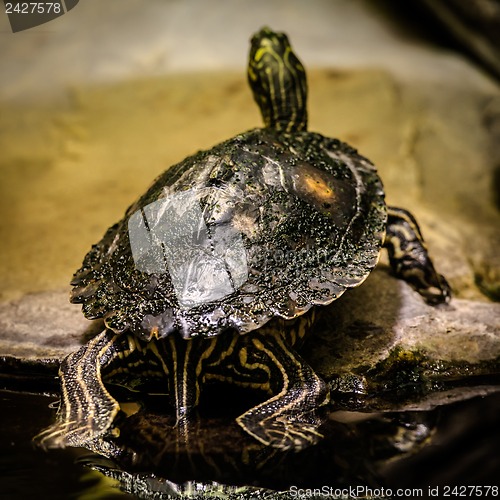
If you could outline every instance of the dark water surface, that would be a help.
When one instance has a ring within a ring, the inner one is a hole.
[[[0,399],[0,499],[9,499],[79,499],[132,498],[109,485],[108,481],[95,472],[75,463],[83,451],[74,449],[44,451],[35,447],[32,442],[33,437],[51,422],[55,412],[48,406],[56,399],[43,396],[1,391]]]
[[[3,391],[0,396],[0,499],[78,499],[83,500],[117,498],[136,498],[117,490],[117,482],[78,463],[80,459],[90,453],[85,450],[72,449],[43,451],[32,446],[32,437],[51,422],[55,411],[49,407],[54,398]],[[380,466],[371,479],[388,488],[421,488],[426,498],[429,486],[482,485],[499,485],[500,479],[500,394],[451,405],[432,415],[437,419],[437,429],[432,443],[413,455]],[[349,435],[359,440],[360,433],[343,424],[342,433],[336,445],[348,446]],[[336,484],[336,478],[324,476],[325,484]],[[325,464],[319,463],[306,465],[322,471]],[[364,444],[354,443],[353,448],[362,452]],[[296,477],[292,476],[289,484],[294,484]],[[351,462],[341,467],[351,467]],[[374,426],[374,433],[381,429]],[[347,474],[343,480],[351,480]],[[357,460],[353,458],[352,466]]]

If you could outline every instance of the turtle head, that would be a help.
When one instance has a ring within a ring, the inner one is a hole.
[[[283,33],[277,33],[265,27],[252,37],[249,57],[248,72],[248,79],[255,99],[261,110],[265,126],[281,131],[289,132],[307,130],[307,110],[306,106],[307,92],[307,82],[304,68],[292,49],[287,36]]]

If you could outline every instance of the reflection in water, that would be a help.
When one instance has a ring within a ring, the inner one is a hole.
[[[135,498],[120,492],[117,488],[117,482],[96,472],[75,463],[85,450],[72,448],[53,450],[49,453],[33,446],[32,438],[39,430],[39,425],[48,425],[54,416],[46,396],[14,392],[14,385],[8,391],[0,390],[0,473],[0,498],[7,500],[15,499],[60,500],[93,500],[128,499]],[[50,388],[46,386],[46,391],[50,393]]]
[[[50,454],[33,447],[31,441],[41,425],[47,425],[53,417],[46,397],[21,394],[9,391],[0,393],[1,408],[0,459],[1,494],[6,498],[18,498],[100,500],[115,498],[169,498],[165,492],[169,491],[173,498],[179,498],[178,492],[191,491],[189,498],[228,498],[221,492],[236,493],[235,499],[256,498],[262,469],[270,480],[264,493],[259,487],[259,498],[291,498],[289,485],[308,484],[311,488],[319,482],[340,487],[358,473],[357,483],[380,484],[394,490],[398,488],[423,488],[426,492],[429,485],[459,484],[463,481],[481,485],[496,484],[499,467],[498,411],[500,400],[498,395],[475,399],[444,407],[437,413],[418,412],[413,414],[393,413],[360,422],[341,423],[330,420],[322,430],[326,436],[326,443],[299,454],[281,455],[282,459],[270,460],[259,469],[254,461],[254,474],[250,489],[226,486],[239,483],[230,477],[236,466],[228,460],[223,461],[222,470],[228,479],[226,485],[209,483],[192,475],[190,483],[178,484],[165,467],[142,467],[140,461],[127,465],[129,453],[125,449],[123,465],[118,452],[112,460],[80,449],[51,450]],[[148,450],[161,450],[161,439],[168,436],[172,419],[165,415],[159,419],[152,411],[153,404],[148,414],[144,411],[128,422],[129,436],[122,434],[120,443],[133,439],[140,452],[140,460],[148,456]],[[205,447],[205,454],[216,446],[230,448],[237,455],[244,461],[243,441],[232,432],[224,430],[232,425],[213,414],[204,415],[195,436],[212,435],[210,446]],[[148,421],[153,429],[157,423],[162,429],[148,442],[144,442],[140,421]],[[425,436],[432,430],[434,446],[419,448],[416,433],[423,428],[428,430],[420,437],[425,443]],[[273,481],[273,473],[281,477],[286,488],[281,497]],[[117,491],[117,482],[124,491],[135,492],[133,496]],[[439,424],[434,435],[433,420],[438,414]],[[210,403],[217,407],[220,401],[210,397]],[[365,480],[362,475],[366,470],[372,481]],[[309,473],[314,467],[318,469],[315,476]],[[365,454],[363,458],[356,456],[357,452]],[[226,402],[235,399],[226,395]],[[248,472],[252,468],[246,459]],[[198,448],[202,448],[204,441],[200,441]],[[91,472],[83,464],[95,469]],[[309,474],[310,482],[303,479]],[[341,465],[347,470],[343,475]],[[230,444],[225,439],[234,439]]]
[[[81,463],[119,481],[123,490],[144,499],[225,497],[238,498],[292,498],[293,492],[299,489],[320,489],[331,494],[341,489],[366,493],[369,489],[383,491],[383,480],[374,473],[376,463],[416,449],[429,436],[434,419],[432,414],[388,414],[383,418],[368,414],[359,421],[341,422],[334,420],[335,414],[330,415],[321,430],[325,437],[320,443],[299,452],[285,452],[260,444],[245,434],[228,414],[217,414],[216,406],[223,401],[214,396],[209,408],[202,409],[203,416],[194,419],[186,433],[175,426],[175,416],[143,409],[130,416],[121,415],[116,421],[113,430],[105,439],[92,443],[92,451],[100,454],[83,456]]]

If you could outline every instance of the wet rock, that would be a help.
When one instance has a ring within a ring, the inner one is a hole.
[[[334,407],[363,411],[423,409],[500,390],[500,304],[454,299],[447,306],[430,307],[405,283],[392,277],[383,264],[358,288],[350,291],[324,311],[316,332],[307,343],[303,355],[332,387]],[[77,306],[67,304],[66,292],[32,294],[12,303],[0,305],[0,354],[3,360],[0,372],[22,374],[24,369],[27,377],[38,369],[50,376],[56,375],[58,362],[69,353],[78,349],[103,324],[84,320]]]

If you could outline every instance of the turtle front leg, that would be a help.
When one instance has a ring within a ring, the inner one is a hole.
[[[317,431],[322,421],[316,416],[316,409],[329,401],[329,393],[326,383],[320,379],[309,365],[304,361],[288,346],[280,335],[254,335],[248,336],[247,345],[239,350],[239,372],[261,372],[266,382],[261,386],[274,394],[271,398],[251,409],[237,418],[237,423],[249,434],[262,443],[282,450],[293,449],[297,451],[317,442],[323,436]]]
[[[59,371],[62,395],[56,423],[41,433],[34,439],[44,448],[56,448],[68,446],[82,446],[90,441],[99,437],[110,427],[120,408],[118,403],[109,393],[104,386],[101,376],[101,370],[123,351],[117,346],[123,342],[123,336],[119,336],[109,330],[105,330],[75,352],[69,355],[62,361]]]
[[[388,207],[388,215],[387,230],[384,245],[388,250],[391,267],[397,276],[405,280],[422,296],[427,303],[434,305],[449,301],[451,294],[450,287],[444,277],[437,273],[429,256],[419,227],[412,214],[402,208]]]

